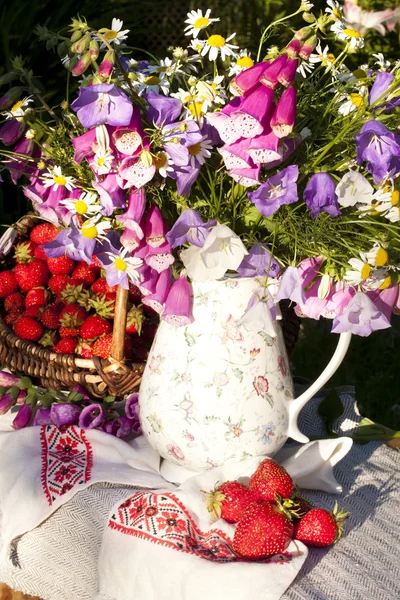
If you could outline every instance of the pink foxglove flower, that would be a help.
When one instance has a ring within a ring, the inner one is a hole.
[[[17,119],[12,119],[7,121],[1,128],[0,126],[0,140],[7,146],[15,144],[23,134],[26,126],[24,122]]]
[[[281,162],[283,159],[283,154],[279,146],[280,139],[272,130],[268,133],[264,133],[249,140],[245,150],[257,165],[262,164],[268,165],[271,163]]]
[[[168,268],[176,260],[172,254],[172,250],[168,242],[166,242],[158,247],[148,246],[148,250],[146,254],[145,259],[146,264],[159,273]]]
[[[236,182],[245,187],[252,187],[260,183],[260,177],[261,165],[257,165],[253,169],[252,167],[243,169],[231,169],[228,173]]]
[[[162,319],[174,327],[178,327],[190,324],[194,321],[192,310],[192,288],[188,281],[186,276],[182,276],[177,280],[175,281],[170,290],[166,301]]]
[[[144,225],[144,231],[146,242],[150,247],[158,248],[166,242],[166,237],[167,227],[160,210],[157,206],[153,204],[146,213]]]
[[[105,420],[106,414],[105,408],[100,404],[90,404],[83,408],[80,414],[79,419],[79,427],[83,429],[89,429],[100,428]]]
[[[142,188],[138,190],[132,189],[129,194],[128,201],[128,207],[126,212],[116,217],[119,222],[123,224],[125,228],[128,228],[136,233],[137,237],[141,240],[144,236],[144,233],[140,224],[145,210],[146,200],[145,189]]]
[[[280,138],[288,136],[292,132],[296,118],[296,92],[295,87],[291,86],[282,93],[271,120],[271,127],[276,136]]]
[[[278,75],[286,64],[288,60],[287,54],[283,54],[274,60],[265,71],[263,75],[260,80],[261,83],[269,88],[274,89],[279,85]]]
[[[53,422],[50,415],[51,411],[51,408],[39,407],[36,412],[34,417],[33,424],[35,426],[49,425],[53,425]]]
[[[295,78],[297,69],[299,63],[298,59],[288,59],[284,66],[279,72],[277,76],[277,80],[286,87],[290,86],[293,82]]]
[[[230,88],[233,94],[240,96],[245,96],[252,92],[259,84],[261,78],[269,65],[269,60],[264,62],[258,63],[251,67],[243,71],[233,78],[230,84]]]
[[[112,135],[112,138],[116,148],[122,154],[128,156],[134,155],[142,146],[144,136],[144,132],[142,128],[140,114],[138,110],[135,107],[134,109],[130,123],[126,126],[121,126],[117,127]]]
[[[170,290],[171,286],[171,275],[169,269],[164,269],[160,274],[157,281],[156,286],[155,292],[151,294],[147,295],[142,298],[142,303],[147,306],[148,306],[158,313],[161,314],[164,308],[165,302]]]
[[[80,407],[74,404],[70,403],[52,403],[50,414],[52,422],[57,426],[60,427],[64,425],[70,425],[74,424],[78,422],[81,411]]]
[[[13,374],[3,370],[1,371],[0,372],[0,386],[3,387],[8,388],[13,386],[17,386],[19,383],[20,378]]]
[[[374,29],[382,35],[386,34],[385,25],[392,19],[394,11],[390,9],[379,11],[369,11],[364,9],[355,2],[348,0],[346,0],[344,4],[344,15],[351,28],[359,32],[363,37],[369,29]]]
[[[15,403],[17,399],[13,396],[17,394],[11,394],[10,392],[6,394],[0,399],[0,415],[6,414]]]
[[[231,113],[231,119],[233,119],[236,130],[240,137],[252,138],[263,133],[268,123],[274,109],[274,95],[273,90],[261,85],[259,85],[254,91],[245,98],[238,109]]]

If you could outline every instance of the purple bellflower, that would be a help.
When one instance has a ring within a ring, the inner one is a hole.
[[[291,165],[271,177],[254,192],[249,193],[248,196],[251,202],[254,203],[257,209],[262,215],[267,217],[273,214],[284,204],[291,204],[298,200],[297,184],[298,172],[298,165]]]
[[[275,302],[284,299],[288,299],[299,304],[304,304],[306,300],[306,297],[303,290],[302,283],[299,272],[296,267],[289,266],[286,269],[280,281],[279,288],[275,298]]]
[[[364,337],[368,336],[374,331],[389,328],[390,323],[384,314],[376,306],[368,296],[362,292],[357,292],[348,305],[347,309],[333,320],[332,333],[341,333],[350,331],[354,334]]]
[[[131,120],[133,112],[133,105],[125,93],[113,84],[99,84],[86,87],[81,87],[78,98],[72,102],[71,107],[77,114],[79,120],[84,128],[89,129],[97,125],[104,124],[119,126],[125,126],[129,124]]]
[[[384,124],[375,120],[371,120],[366,123],[362,127],[359,134],[355,136],[357,148],[357,160],[359,165],[366,161],[366,168],[373,176],[375,183],[379,184],[390,171],[396,166],[400,159],[400,136],[395,134],[388,130]]]
[[[305,202],[310,211],[313,218],[317,217],[322,212],[327,212],[330,216],[335,217],[341,214],[338,203],[338,198],[335,191],[336,186],[334,181],[328,173],[319,172],[313,175],[307,185],[304,191],[303,196]]]
[[[172,248],[188,243],[203,248],[204,242],[208,235],[211,228],[216,225],[215,219],[205,223],[197,212],[191,209],[187,209],[182,213],[166,236],[166,237]]]
[[[252,246],[247,255],[246,255],[237,269],[237,271],[241,277],[255,277],[260,276],[277,277],[280,270],[279,264],[266,247],[259,243]]]
[[[90,404],[82,409],[79,418],[79,427],[82,429],[88,429],[101,428],[106,416],[106,412],[104,407],[100,404]]]

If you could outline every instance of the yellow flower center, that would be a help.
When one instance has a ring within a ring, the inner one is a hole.
[[[384,280],[380,287],[378,288],[381,290],[387,289],[391,284],[391,278],[389,274]]]
[[[156,154],[153,159],[154,160],[154,164],[157,169],[161,169],[162,168],[166,165],[168,161],[166,153],[160,152]]]
[[[161,73],[166,72],[170,70],[170,67],[164,66],[159,66],[161,67],[157,67],[156,71],[157,73]]]
[[[104,157],[101,157],[97,159],[97,165],[101,167],[104,165],[105,159]]]
[[[254,65],[254,61],[248,56],[241,56],[237,61],[237,65],[241,67],[248,68],[253,66]]]
[[[117,32],[113,30],[108,30],[104,35],[104,37],[108,40],[113,40],[118,36],[118,32]]]
[[[326,58],[329,62],[334,63],[336,59],[333,53],[328,53],[326,56]]]
[[[376,266],[378,267],[382,266],[386,264],[388,260],[388,254],[386,250],[382,248],[379,248],[376,255],[375,262]]]
[[[332,12],[333,12],[333,15],[339,20],[343,19],[342,18],[341,12],[340,12],[339,8],[335,7]]]
[[[202,108],[203,104],[200,102],[196,102],[194,101],[187,105],[188,109],[193,116],[194,118],[199,117],[203,115]]]
[[[356,38],[360,38],[361,36],[361,34],[357,31],[353,29],[347,28],[343,30],[345,31],[344,32],[347,36]]]
[[[127,266],[125,262],[122,258],[119,257],[116,259],[114,264],[117,270],[124,271],[127,269]]]
[[[195,156],[200,153],[201,149],[201,144],[199,143],[197,143],[188,147],[189,155],[194,156]]]
[[[160,83],[160,78],[154,75],[150,75],[152,76],[147,77],[144,81],[146,85],[156,85]]]
[[[361,276],[363,280],[367,280],[370,275],[372,271],[372,267],[367,263],[365,263],[362,268],[361,271]]]
[[[209,19],[205,17],[199,17],[194,23],[194,25],[193,25],[195,29],[201,29],[207,27],[209,24]]]
[[[400,191],[398,190],[394,190],[392,193],[391,200],[391,204],[394,206],[399,203],[400,199]]]
[[[59,185],[62,186],[64,186],[67,182],[66,178],[64,176],[60,175],[57,175],[53,177],[54,182]]]
[[[82,225],[82,235],[88,239],[92,239],[96,238],[98,233],[97,228],[93,223],[88,222]]]
[[[12,106],[11,111],[13,113],[19,110],[23,104],[23,101],[21,100],[17,102]]]
[[[219,48],[224,46],[226,41],[225,38],[220,35],[216,34],[209,37],[208,42],[209,46]]]
[[[80,215],[84,215],[87,211],[88,210],[88,206],[87,203],[82,200],[78,200],[75,204],[75,208],[76,212]]]
[[[360,108],[364,105],[364,101],[361,95],[357,93],[351,93],[350,96],[350,100],[355,107]]]

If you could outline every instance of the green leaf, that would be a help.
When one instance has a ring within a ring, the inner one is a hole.
[[[319,405],[318,408],[318,413],[324,422],[326,428],[329,433],[336,433],[333,431],[333,427],[338,418],[343,414],[344,408],[340,398],[335,389],[332,389]]]
[[[112,405],[115,401],[115,396],[110,395],[106,397],[105,397],[103,401],[104,403]]]
[[[242,382],[243,378],[243,370],[242,372],[239,368],[235,368],[234,370],[233,368],[233,373],[235,377],[237,377],[240,382]]]
[[[267,401],[271,407],[271,409],[274,405],[274,401],[273,398],[271,394],[266,393],[265,396],[264,396]]]
[[[20,389],[25,389],[27,390],[31,388],[32,386],[32,382],[30,378],[25,376],[24,376],[20,378],[19,385]]]
[[[363,444],[373,441],[382,440],[382,441],[400,439],[400,432],[374,422],[367,418],[363,418],[358,425],[357,429],[351,437],[356,443]],[[393,446],[397,446],[397,444],[392,444]]]

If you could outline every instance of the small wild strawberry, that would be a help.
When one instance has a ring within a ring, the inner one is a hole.
[[[30,233],[30,239],[38,245],[42,245],[47,243],[53,241],[58,234],[59,230],[56,226],[49,223],[44,223],[35,226]]]
[[[142,307],[133,305],[129,310],[127,315],[126,332],[132,335],[136,334],[141,335],[143,323],[145,319]]]
[[[48,281],[48,268],[46,262],[39,259],[36,259],[27,264],[17,264],[14,270],[17,281],[22,291],[26,292],[33,288],[38,287],[46,286]]]
[[[56,353],[71,354],[75,353],[76,348],[78,344],[78,339],[75,337],[64,337],[66,338],[62,338],[54,347],[54,350]]]
[[[259,560],[277,554],[284,552],[291,540],[293,532],[293,526],[287,517],[281,513],[277,507],[273,504],[263,500],[259,500],[249,505],[236,527],[233,540],[233,550],[240,557]]]
[[[110,287],[107,282],[105,277],[100,277],[93,283],[91,289],[94,294],[98,294],[102,295],[113,292],[116,293],[117,289],[118,286],[116,286]]]
[[[305,515],[298,523],[295,528],[295,533],[294,537],[308,546],[325,547],[330,545],[337,541],[341,536],[343,532],[343,523],[349,514],[341,510],[338,513],[338,506],[336,502],[333,512],[331,513],[321,508],[314,508],[305,514]]]
[[[204,492],[206,495],[205,499],[207,504],[207,509],[214,518],[221,518],[230,523],[234,523],[238,522],[249,505],[258,499],[257,495],[252,492],[243,484],[237,481],[228,481],[215,488],[209,492]]]
[[[15,310],[23,311],[25,305],[25,301],[23,296],[19,292],[15,292],[7,296],[4,300],[4,307],[7,312],[17,311]]]
[[[4,298],[12,294],[18,290],[18,284],[16,276],[13,271],[4,271],[0,273],[0,298]]]
[[[49,329],[58,329],[60,325],[60,314],[63,307],[62,303],[56,303],[50,305],[46,307],[41,317],[41,320],[44,326]]]
[[[71,328],[80,327],[84,321],[86,317],[86,311],[82,307],[77,304],[72,303],[64,306],[59,316],[61,326],[64,327]]]
[[[34,253],[35,258],[41,259],[43,260],[47,260],[47,256],[44,249],[40,246],[36,246]]]
[[[267,458],[261,462],[255,473],[250,478],[249,485],[249,489],[259,494],[262,499],[273,503],[278,495],[283,498],[291,498],[293,491],[293,482],[291,477],[283,467],[271,459]]]
[[[89,286],[92,285],[95,280],[96,276],[93,270],[85,261],[81,261],[75,268],[72,273],[72,278],[80,281]]]
[[[61,257],[51,258],[47,259],[48,268],[53,275],[59,274],[63,274],[67,275],[71,273],[74,269],[75,263],[72,259],[66,256],[59,256]]]
[[[66,287],[71,281],[70,276],[62,274],[58,274],[53,276],[49,279],[48,286],[53,293],[57,295],[60,295]]]
[[[27,292],[25,300],[25,304],[27,308],[31,306],[36,306],[34,305],[43,306],[47,305],[48,295],[49,295],[46,289],[42,287],[36,287],[38,288],[33,288]]]
[[[14,325],[14,324],[20,317],[22,312],[13,310],[4,316],[4,321],[8,326]]]
[[[105,319],[97,315],[92,315],[85,320],[81,326],[80,332],[81,336],[84,341],[90,341],[95,339],[101,336],[106,335],[112,332],[112,325]]]
[[[44,310],[44,306],[34,305],[29,307],[24,311],[23,316],[29,316],[35,318],[39,320]]]
[[[31,317],[25,316],[21,316],[18,320],[14,325],[14,331],[16,335],[25,340],[36,341],[40,339],[43,333],[43,328],[39,322],[35,319]]]

